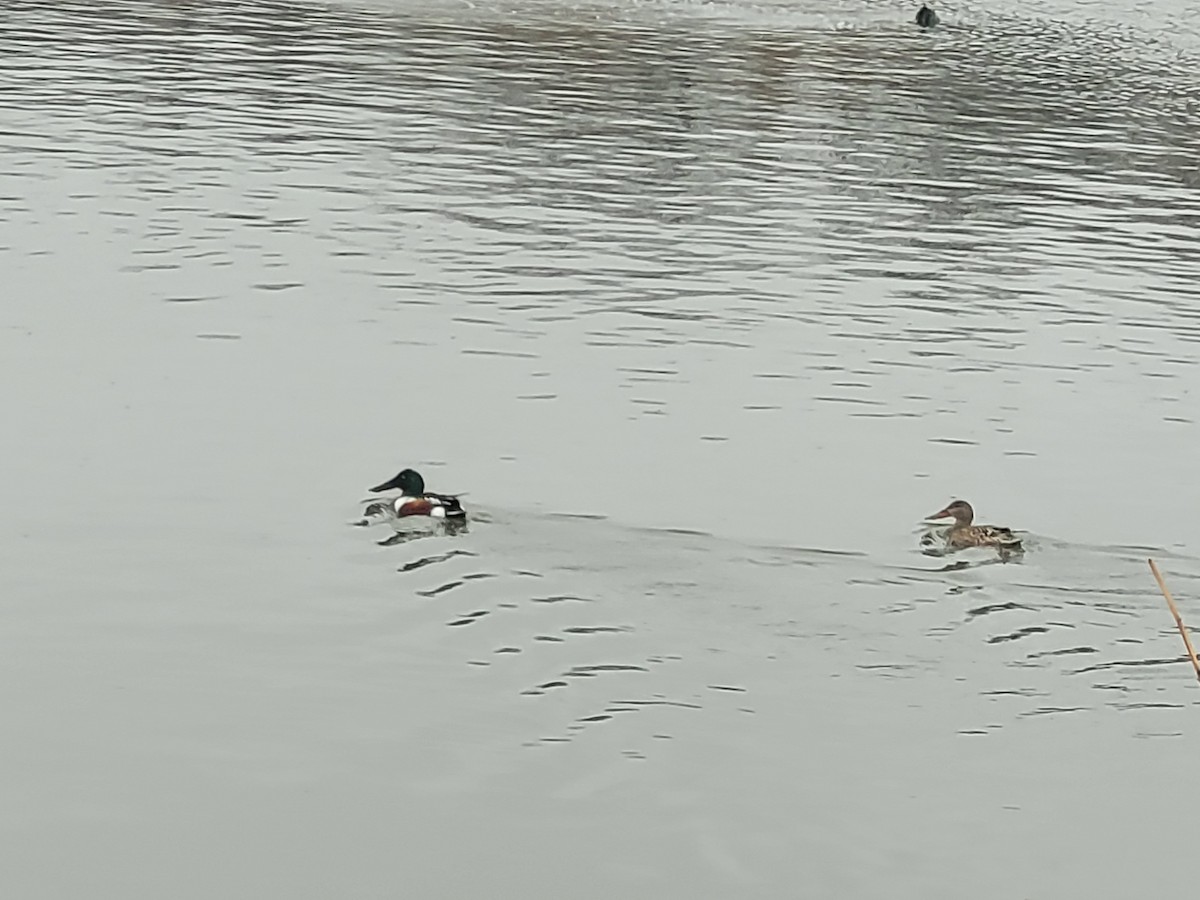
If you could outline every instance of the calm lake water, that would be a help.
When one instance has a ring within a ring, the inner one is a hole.
[[[481,3],[13,2],[0,22],[0,348],[7,483],[0,525],[2,895],[15,898],[753,897],[1120,898],[1191,888],[1200,691],[1144,560],[1157,557],[1190,622],[1200,625],[1200,479],[1195,478],[1200,382],[1200,12],[1175,0],[1121,7],[1106,0],[938,4],[946,27],[918,32],[912,3],[485,0]],[[355,528],[366,488],[411,464],[436,491],[466,491],[470,530],[380,547],[387,530]],[[918,552],[919,521],[957,495],[972,500],[981,518],[1028,531],[1027,554],[1005,565],[981,551],[934,559]]]

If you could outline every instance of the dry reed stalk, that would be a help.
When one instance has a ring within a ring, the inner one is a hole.
[[[1158,568],[1152,559],[1148,559],[1148,563],[1161,591],[1165,598],[1184,642],[1185,647],[1195,670],[1198,680],[1200,680],[1200,661],[1193,646],[1188,632],[1183,622],[1179,612]]]

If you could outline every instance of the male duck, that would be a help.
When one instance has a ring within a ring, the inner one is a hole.
[[[938,24],[939,18],[933,10],[923,3],[917,13],[915,21],[921,28],[929,28]]]
[[[1021,540],[1010,528],[996,526],[972,524],[974,512],[970,504],[963,500],[955,500],[943,509],[927,518],[933,520],[951,517],[955,520],[945,536],[946,547],[953,550],[974,547],[995,547],[1004,552],[1018,552],[1022,549]]]
[[[460,523],[465,521],[466,513],[461,506],[457,496],[426,492],[423,477],[413,469],[404,469],[391,479],[368,490],[376,493],[397,489],[401,491],[400,496],[381,502],[372,502],[365,509],[365,516],[383,515],[392,519],[394,526],[403,518],[413,516],[426,516]]]

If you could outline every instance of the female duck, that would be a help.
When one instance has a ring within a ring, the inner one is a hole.
[[[364,512],[366,516],[384,515],[391,519],[394,525],[398,524],[400,519],[412,516],[423,516],[463,523],[467,516],[456,496],[426,492],[423,477],[413,469],[404,469],[393,478],[369,489],[376,493],[397,489],[402,492],[399,496],[385,501],[369,503]]]
[[[996,547],[1003,551],[1014,552],[1022,550],[1021,540],[1010,528],[995,526],[973,524],[974,512],[970,504],[962,500],[955,500],[943,509],[927,518],[932,520],[950,517],[954,519],[954,523],[945,535],[946,547],[950,549],[960,549],[974,547]]]

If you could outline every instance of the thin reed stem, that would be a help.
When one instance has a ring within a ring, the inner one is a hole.
[[[1153,559],[1148,559],[1149,566],[1168,605],[1184,643],[1186,649],[1196,673],[1198,681],[1200,678],[1200,661],[1192,644],[1189,633],[1185,626],[1171,594],[1167,587],[1161,574]]]

